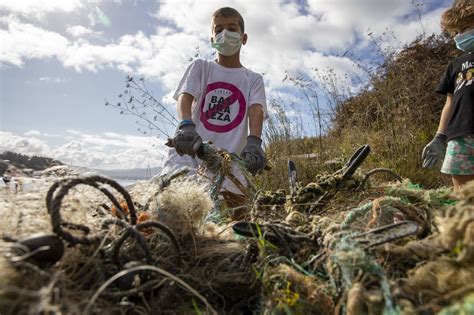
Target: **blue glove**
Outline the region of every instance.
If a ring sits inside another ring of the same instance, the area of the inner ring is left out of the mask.
[[[267,162],[265,154],[261,146],[262,140],[258,137],[251,135],[247,137],[247,142],[246,146],[242,150],[241,156],[245,163],[245,165],[248,170],[252,175],[256,175],[258,171],[265,167]]]
[[[174,148],[180,157],[184,154],[191,155],[193,158],[196,154],[196,153],[202,144],[202,139],[195,129],[195,124],[191,122],[181,123],[178,127],[178,129],[173,139]]]
[[[446,149],[446,135],[442,133],[437,133],[433,139],[426,145],[422,153],[422,157],[423,161],[422,166],[424,168],[431,168],[435,166],[440,159],[444,156]]]

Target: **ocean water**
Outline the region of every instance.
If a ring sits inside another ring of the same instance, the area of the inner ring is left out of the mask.
[[[134,184],[141,180],[134,179],[136,180],[128,179],[121,179],[111,178],[120,184],[121,186],[126,187]],[[2,177],[0,175],[0,188],[5,187],[7,186],[4,182]],[[26,185],[24,186],[27,186],[29,185],[29,181],[25,180],[27,181],[24,180]],[[11,185],[12,184],[8,185],[11,186]],[[24,187],[26,188],[28,187]]]
[[[120,179],[111,178],[113,179],[122,186],[125,187],[132,185],[141,180]]]

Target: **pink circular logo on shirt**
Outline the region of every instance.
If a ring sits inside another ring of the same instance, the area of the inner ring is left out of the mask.
[[[224,82],[217,82],[207,85],[205,96],[202,99],[200,109],[201,109],[200,118],[201,121],[208,130],[220,133],[224,133],[233,129],[241,123],[245,116],[246,110],[246,100],[242,93],[237,87],[232,84]]]

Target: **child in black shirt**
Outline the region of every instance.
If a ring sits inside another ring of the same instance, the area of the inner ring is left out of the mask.
[[[462,56],[454,59],[450,62],[442,78],[436,91],[447,96],[446,102],[442,112],[437,133],[433,140],[427,144],[422,153],[423,162],[422,167],[429,168],[434,166],[444,153],[445,156],[441,172],[452,175],[452,180],[455,190],[474,178],[474,53],[474,2],[470,0],[456,0],[452,8],[444,12],[441,21],[443,29],[453,35],[457,48],[465,52]]]

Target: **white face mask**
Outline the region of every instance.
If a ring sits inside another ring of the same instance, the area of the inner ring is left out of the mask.
[[[241,38],[241,34],[238,32],[232,32],[225,29],[218,33],[215,37],[214,41],[211,46],[221,54],[225,56],[231,56],[236,54],[240,48],[242,44]]]

